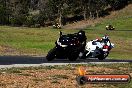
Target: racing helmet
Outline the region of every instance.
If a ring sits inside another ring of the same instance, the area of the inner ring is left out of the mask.
[[[85,36],[85,31],[81,30],[78,32],[79,37],[80,36]]]
[[[79,41],[84,42],[82,41],[86,41],[85,31],[81,30],[77,33],[77,35],[79,39]]]
[[[104,39],[109,39],[109,36],[105,35],[101,38]]]

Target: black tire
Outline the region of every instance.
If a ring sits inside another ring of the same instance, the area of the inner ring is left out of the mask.
[[[76,61],[77,57],[78,59],[79,53],[76,51],[71,51],[68,56],[68,59],[71,61]]]
[[[104,56],[105,59],[109,54],[109,52],[106,52]]]
[[[101,49],[100,51],[101,53],[98,57],[99,60],[101,60],[105,59],[104,53]]]
[[[52,61],[55,57],[56,47],[55,47],[49,51],[46,57],[46,58],[48,61]]]
[[[80,85],[84,85],[87,81],[85,77],[83,76],[78,76],[76,79],[77,83]]]
[[[101,60],[105,59],[103,54],[102,54],[98,56],[98,59]]]

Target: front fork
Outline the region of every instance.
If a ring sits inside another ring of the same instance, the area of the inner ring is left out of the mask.
[[[109,54],[108,50],[107,52],[104,52],[104,57],[106,58]]]
[[[81,53],[80,59],[86,59],[90,53],[89,51],[85,50],[82,52]]]

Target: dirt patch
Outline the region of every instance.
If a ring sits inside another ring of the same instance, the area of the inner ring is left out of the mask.
[[[101,18],[97,18],[99,19],[94,20],[96,19],[88,20],[86,20],[85,22],[85,20],[72,23],[73,24],[68,24],[64,26],[64,29],[83,29],[87,28],[91,26],[95,26],[95,24],[99,23],[104,19]]]
[[[75,67],[75,69],[54,69],[56,68],[50,69],[43,69],[45,68],[37,69],[19,69],[12,71],[11,69],[6,71],[6,70],[0,72],[0,88],[95,88],[100,87],[98,88],[103,88],[104,85],[107,86],[104,84],[88,84],[83,86],[79,86],[76,82],[76,80],[75,80],[78,74],[78,67]],[[95,74],[93,73],[99,74],[112,73],[117,74],[114,72],[116,72],[114,68],[100,67],[94,67],[96,66],[90,67],[90,66],[85,68],[88,68],[86,69],[88,74]],[[119,69],[126,72],[126,75],[129,72],[128,69],[122,67]],[[114,85],[110,85],[113,87],[111,88],[115,88],[118,86]],[[132,72],[128,74],[132,75]]]
[[[12,47],[4,45],[0,45],[0,54],[2,55],[6,55],[4,54],[9,55],[18,55],[18,50]]]

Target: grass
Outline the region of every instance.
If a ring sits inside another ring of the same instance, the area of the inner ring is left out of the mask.
[[[64,69],[64,66],[57,66],[59,65],[51,66],[42,66],[42,65],[36,68],[37,67],[29,67],[19,68],[21,70],[38,70],[43,69],[50,70],[54,69],[63,70],[75,70],[74,66],[72,69],[72,65],[66,65]],[[13,68],[16,69],[17,69],[17,68]],[[43,72],[43,71],[42,70],[42,72]]]
[[[55,46],[55,42],[59,36],[59,32],[60,30],[49,28],[34,28],[18,27],[0,26],[0,53],[1,57],[3,55],[46,55],[50,49],[51,49]],[[104,34],[108,34],[110,36],[111,42],[115,44],[115,46],[110,53],[109,58],[120,59],[131,59],[132,57],[131,50],[132,52],[132,24],[131,26],[132,20],[132,11],[129,9],[132,9],[132,5],[131,4],[122,10],[116,11],[117,12],[112,12],[110,16],[106,17],[101,21],[103,22],[98,23],[93,26],[89,27],[85,29],[87,38],[87,41],[100,37],[101,38]],[[115,31],[107,31],[105,30],[105,26],[109,24],[111,24],[115,27]],[[62,30],[65,34],[70,33],[78,32],[78,30],[68,29],[62,29],[61,32]]]
[[[93,27],[90,28],[92,29],[105,30],[105,26],[109,24],[111,24],[115,27],[117,31],[131,31],[132,25],[131,26],[132,20],[132,16],[128,17],[125,17],[121,18],[111,19],[103,20],[105,21],[97,24]]]
[[[91,30],[92,33],[91,36],[93,35],[94,36],[99,36],[99,37],[103,35],[101,34],[106,34],[110,36],[111,40],[111,42],[115,44],[115,48],[113,49],[111,55],[110,53],[110,58],[132,58],[131,54],[132,48],[129,46],[132,46],[131,43],[132,45],[132,24],[131,26],[132,20],[132,16],[124,16],[126,17],[122,17],[118,18],[120,17],[117,18],[104,20],[103,22],[99,23],[92,27],[87,28],[87,29],[88,30],[88,29]],[[111,24],[115,27],[115,31],[107,31],[105,30],[105,26],[109,24]],[[96,34],[95,32],[96,29]],[[88,31],[86,31],[88,32],[90,31]]]
[[[102,22],[99,22],[97,25],[96,23],[94,27],[91,27],[91,29],[95,29],[104,30],[106,25],[111,24],[114,26],[115,26],[116,30],[122,31],[120,30],[125,31],[129,30],[128,31],[132,30],[132,24],[131,26],[132,20],[132,11],[129,9],[132,9],[132,4],[130,4],[124,8],[120,10],[110,12],[110,15],[106,16],[107,17],[102,18]]]
[[[53,30],[53,31],[45,29],[36,29],[24,28],[8,27],[1,27],[0,30],[0,45],[3,46],[7,46],[11,48],[14,48],[20,52],[18,53],[22,53],[31,54],[29,53],[37,54],[41,53],[42,54],[46,52],[51,48],[53,47],[54,43],[50,42],[53,41],[54,41],[56,37],[57,36],[56,31]],[[54,34],[56,35],[51,35]]]
[[[35,78],[31,80],[38,82],[41,81],[46,81],[43,79],[39,79]]]
[[[0,26],[0,54],[3,55],[46,55],[49,50],[55,46],[54,42],[56,41],[59,36],[59,31],[61,31],[56,29],[38,28],[28,28],[16,27]],[[128,24],[128,28],[124,29],[117,29],[114,31],[107,31],[104,29],[100,29],[104,27],[105,27],[106,22],[99,24],[93,28],[94,27],[89,28],[84,31],[86,31],[87,41],[92,40],[90,39],[94,39],[98,37],[102,38],[101,37],[105,34],[107,34],[110,36],[111,40],[111,42],[115,44],[115,47],[110,54],[109,58],[114,58],[119,59],[117,58],[125,59],[129,59],[132,57],[131,53],[132,49],[132,47],[130,47],[132,43],[132,29],[128,29],[130,28],[129,27],[132,28],[129,24]],[[79,31],[77,30],[63,30],[65,29],[61,30],[66,34],[69,33],[73,33]],[[123,24],[126,26],[127,24]],[[129,19],[131,21],[132,21],[132,17],[131,20]]]
[[[28,76],[32,76],[32,75],[25,73],[21,73],[17,75]]]
[[[18,68],[14,68],[10,69],[2,69],[1,68],[0,73],[11,73],[9,74],[14,73],[18,74],[22,73]]]

